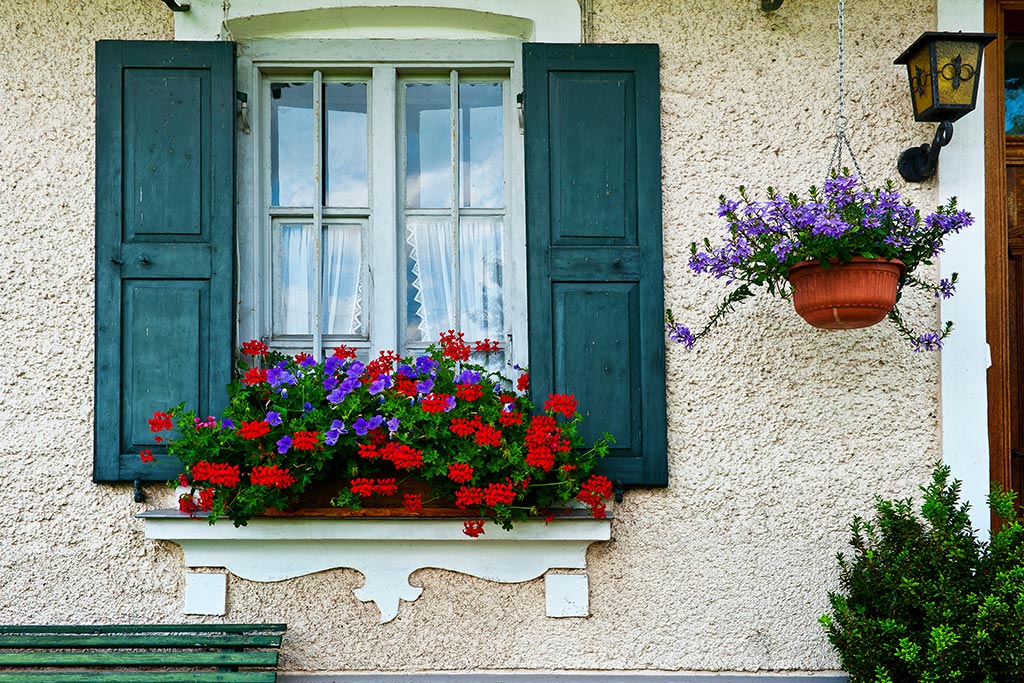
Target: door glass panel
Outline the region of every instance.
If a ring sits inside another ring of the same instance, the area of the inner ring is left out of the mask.
[[[502,113],[502,87],[500,83],[464,83],[459,86],[460,207],[500,208],[504,205],[503,196],[504,174]]]
[[[285,83],[273,82],[271,86],[271,202],[273,206],[306,207],[312,206],[314,191],[313,146],[313,83]]]
[[[324,87],[323,97],[326,121],[324,129],[324,139],[325,205],[336,207],[368,207],[367,88],[366,83],[326,83]]]
[[[1005,108],[1005,131],[1007,135],[1024,135],[1024,38],[1016,38],[1008,37],[1005,41],[1004,86]]]
[[[309,224],[285,224],[280,227],[274,281],[274,329],[276,334],[311,334],[313,327],[313,314],[312,305],[314,294],[314,239],[313,226]]]
[[[410,208],[447,208],[451,206],[452,182],[452,163],[450,86],[446,83],[414,83],[406,85],[405,95],[406,157],[406,206]]]
[[[436,341],[440,333],[454,328],[453,275],[452,230],[450,218],[445,216],[407,217],[406,254],[406,308],[407,312],[406,339],[411,342],[427,342]]]
[[[324,334],[345,335],[362,335],[362,289],[361,285],[362,261],[361,230],[360,225],[328,225],[324,227],[323,248],[324,253],[323,270],[323,314]]]

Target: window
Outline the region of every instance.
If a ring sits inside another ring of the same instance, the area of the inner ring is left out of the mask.
[[[449,328],[463,331],[469,339],[500,340],[507,355],[490,359],[498,368],[526,362],[524,242],[521,138],[513,93],[519,80],[513,42],[498,41],[502,47],[488,59],[447,41],[394,41],[390,62],[372,62],[370,41],[348,41],[318,52],[316,65],[302,64],[311,55],[284,51],[268,40],[247,51],[259,55],[240,64],[239,85],[258,95],[247,95],[251,132],[238,134],[241,157],[251,160],[252,178],[239,177],[239,185],[250,183],[253,202],[239,215],[240,240],[256,248],[241,251],[239,337],[261,337],[280,351],[328,354],[339,344],[357,348],[364,358],[390,348],[406,354],[425,348]]]
[[[245,43],[209,42],[100,41],[97,46],[96,384],[95,481],[167,480],[176,465],[145,429],[147,416],[182,402],[206,416],[223,406],[236,341],[266,335],[281,351],[327,349],[340,340],[374,356],[378,350],[416,351],[448,327],[459,327],[471,337],[508,335],[505,363],[529,364],[532,394],[574,393],[585,411],[584,438],[609,430],[618,439],[601,470],[623,484],[664,485],[667,479],[660,170],[658,46],[523,44],[512,41],[293,41]],[[141,465],[139,449],[152,447],[158,466]],[[523,134],[514,100],[523,96]]]

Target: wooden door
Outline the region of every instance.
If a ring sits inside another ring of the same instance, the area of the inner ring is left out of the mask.
[[[992,354],[992,364],[988,376],[990,475],[992,480],[1020,492],[1024,489],[1024,339],[1024,182],[1024,2],[1017,0],[985,0],[986,29],[999,35],[985,51],[986,257],[987,334]]]

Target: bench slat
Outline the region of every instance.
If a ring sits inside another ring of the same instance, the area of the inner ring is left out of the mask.
[[[86,651],[68,652],[36,651],[6,652],[0,651],[0,668],[17,666],[26,667],[86,666],[91,667],[170,666],[264,666],[275,667],[278,661],[278,651],[224,652],[188,651],[116,652],[98,652]]]
[[[139,633],[208,633],[282,632],[286,630],[286,624],[124,624],[118,625],[98,624],[96,625],[0,625],[0,634],[116,634]]]
[[[12,673],[0,672],[0,683],[222,683],[276,683],[276,673],[272,672],[154,672],[106,673],[98,674],[94,672],[26,672]]]
[[[39,648],[130,648],[134,649],[153,648],[224,648],[247,647],[280,647],[282,637],[278,635],[256,635],[196,633],[198,634],[133,636],[125,635],[72,635],[66,636],[55,634],[23,635],[0,635],[0,649],[20,648],[24,649]]]

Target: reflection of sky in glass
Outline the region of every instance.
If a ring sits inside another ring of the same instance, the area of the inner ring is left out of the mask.
[[[365,83],[329,83],[324,85],[324,109],[326,113],[326,123],[324,134],[325,205],[337,207],[368,207],[367,162],[367,88]]]
[[[502,88],[500,83],[463,83],[459,88],[460,205],[464,207],[503,207],[503,163]]]
[[[1007,39],[1005,53],[1005,82],[1004,86],[1005,106],[1005,132],[1010,135],[1024,135],[1024,40],[1018,39]]]
[[[313,175],[313,136],[312,83],[271,83],[271,205],[276,206],[312,206],[314,192]]]
[[[445,208],[450,206],[451,188],[451,127],[450,86],[446,83],[418,83],[407,85],[405,95],[406,119],[406,205],[410,208]]]

